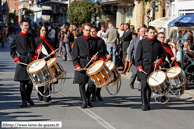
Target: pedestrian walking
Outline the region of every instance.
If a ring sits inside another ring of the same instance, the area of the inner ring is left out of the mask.
[[[61,32],[62,38],[62,54],[63,52],[62,56],[62,60],[67,61],[65,60],[70,61],[72,60],[72,59],[70,51],[70,41],[69,40],[70,32],[69,32],[67,27],[64,27],[62,31],[61,30],[62,34]]]
[[[109,22],[108,25],[109,28],[106,32],[104,36],[104,38],[107,38],[107,44],[106,42],[107,48],[107,52],[108,50],[109,54],[112,52],[112,60],[114,63],[115,65],[116,63],[116,51],[117,39],[119,39],[119,35],[117,30],[118,29],[114,28],[113,22]]]

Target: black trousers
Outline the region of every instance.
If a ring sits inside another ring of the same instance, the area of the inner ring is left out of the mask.
[[[30,81],[20,81],[20,90],[22,101],[26,101],[31,97],[31,93],[33,88],[33,83]]]
[[[141,88],[142,90],[140,91],[144,93],[141,93],[141,95],[143,106],[145,104],[149,104],[151,96],[151,90],[147,82],[147,79],[142,79],[141,82]]]

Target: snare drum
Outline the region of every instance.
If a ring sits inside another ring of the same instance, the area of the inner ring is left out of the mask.
[[[46,61],[42,59],[38,59],[40,60],[36,60],[30,63],[27,67],[27,71],[32,81],[35,86],[43,86],[49,83],[52,79],[52,77],[48,67]]]
[[[65,73],[65,72],[62,66],[58,63],[56,58],[53,58],[49,60],[48,59],[47,64],[49,69],[52,75],[52,80],[53,78],[52,83],[53,83],[57,81],[58,79],[63,77]]]
[[[100,61],[97,61],[91,65],[90,66],[87,70],[86,72],[87,74],[94,83],[96,86],[96,87],[100,88],[109,84],[113,79],[113,75],[110,70],[109,70],[105,64],[102,60],[98,60]]]
[[[106,65],[113,74],[114,76],[113,80],[107,85],[110,86],[117,84],[121,79],[121,77],[116,68],[113,62],[107,62],[105,63]]]
[[[172,67],[170,68],[166,71],[166,74],[173,89],[174,88],[179,88],[185,85],[182,85],[186,82],[184,73],[180,67]]]
[[[158,96],[163,96],[167,94],[170,90],[170,85],[167,79],[166,74],[162,71],[155,71],[153,72],[148,76],[147,81],[153,93],[154,93]]]

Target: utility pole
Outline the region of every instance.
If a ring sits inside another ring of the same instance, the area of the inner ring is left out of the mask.
[[[151,20],[155,20],[155,1],[154,1],[152,6],[153,10],[153,18],[152,16],[153,19]]]

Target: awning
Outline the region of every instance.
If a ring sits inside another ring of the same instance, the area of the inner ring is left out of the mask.
[[[172,21],[178,17],[163,17],[159,19],[157,19],[155,20],[150,22],[149,24],[150,26],[159,27],[168,28],[168,24]]]

